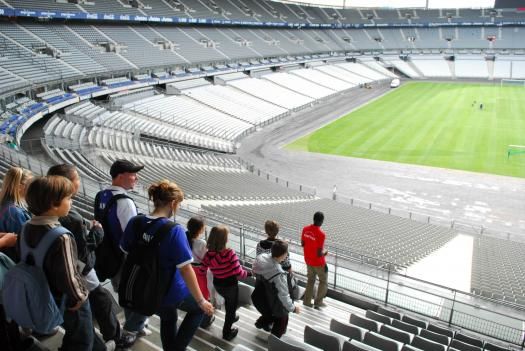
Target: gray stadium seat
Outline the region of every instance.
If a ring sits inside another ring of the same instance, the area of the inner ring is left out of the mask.
[[[392,321],[392,318],[388,316],[369,310],[367,310],[365,314],[366,317],[372,320],[378,321],[379,322],[385,324],[391,325]]]
[[[440,334],[445,335],[451,338],[454,338],[455,332],[452,330],[429,323],[428,327],[426,328],[430,331]]]
[[[413,346],[422,350],[427,351],[446,351],[447,347],[446,346],[419,336],[415,336],[411,344]]]
[[[363,341],[365,335],[368,331],[367,329],[354,325],[345,323],[334,319],[332,319],[330,323],[330,330],[339,334],[347,337],[353,340]]]
[[[482,348],[483,346],[483,341],[480,339],[469,336],[464,334],[458,333],[456,333],[455,338],[456,339],[465,343]]]
[[[302,341],[287,335],[284,335],[278,338],[272,334],[268,338],[268,350],[271,351],[319,351],[322,350],[314,346],[308,344]]]
[[[386,316],[391,317],[391,318],[401,320],[402,315],[398,312],[378,306],[377,313],[379,313]]]
[[[315,329],[307,325],[304,331],[304,341],[309,344],[317,347],[325,351],[338,351],[342,349],[342,345],[347,339],[347,338],[332,331],[320,328]]]
[[[410,333],[415,335],[419,335],[421,328],[414,325],[397,320],[393,320],[392,322],[392,326],[396,328]]]
[[[447,346],[449,345],[451,340],[448,336],[430,331],[426,329],[422,329],[420,333],[420,336],[425,338],[442,344]]]
[[[352,313],[350,316],[350,322],[351,324],[359,326],[371,331],[378,332],[380,328],[380,323],[378,322]]]
[[[382,325],[380,330],[380,334],[390,338],[396,340],[405,344],[410,344],[414,338],[414,334],[412,334],[403,330],[398,329],[392,326],[386,325]]]
[[[467,343],[461,341],[457,339],[453,339],[450,345],[450,347],[454,348],[461,351],[481,351],[481,348]]]
[[[503,347],[487,342],[485,342],[484,346],[484,350],[489,351],[508,351],[511,349]]]
[[[350,341],[346,341],[344,342],[342,351],[381,351],[381,350],[363,343],[356,340],[352,340]]]
[[[387,337],[374,332],[368,332],[365,336],[363,342],[368,345],[375,347],[383,351],[401,351],[403,343],[394,340]]]
[[[405,344],[402,349],[401,351],[423,351],[420,349],[407,344]]]
[[[252,304],[251,295],[254,289],[255,288],[251,286],[243,283],[239,283],[239,292],[238,305],[241,306],[250,305]]]
[[[407,315],[403,315],[402,319],[401,319],[403,322],[411,324],[419,327],[423,329],[426,329],[428,326],[428,322],[418,319],[411,317]]]

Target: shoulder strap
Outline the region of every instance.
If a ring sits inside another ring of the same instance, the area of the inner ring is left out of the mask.
[[[103,218],[107,218],[109,211],[114,204],[116,204],[117,201],[125,198],[130,199],[132,198],[127,195],[122,193],[118,193],[120,194],[116,194],[111,197],[108,202],[105,206],[103,212]]]
[[[21,261],[26,262],[28,254],[30,254],[33,256],[36,266],[43,267],[43,263],[46,255],[49,249],[56,239],[62,235],[71,233],[66,228],[62,226],[58,226],[53,228],[46,232],[39,242],[35,248],[31,248],[27,243],[25,237],[25,233],[26,227],[24,224],[21,234],[20,242],[20,247]]]
[[[285,274],[283,273],[279,272],[275,274],[274,275],[267,279],[265,279],[269,282],[275,278],[276,277],[282,274]]]

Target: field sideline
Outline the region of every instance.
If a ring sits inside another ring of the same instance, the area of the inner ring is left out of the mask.
[[[308,135],[302,137],[287,145],[287,149],[331,154],[447,168],[519,177],[525,178],[525,154],[507,157],[507,145],[525,145],[525,87],[500,87],[498,83],[493,85],[485,84],[409,82],[396,90],[373,102],[364,106]],[[483,110],[478,106],[483,103]]]

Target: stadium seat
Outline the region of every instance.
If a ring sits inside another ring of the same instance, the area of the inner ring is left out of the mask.
[[[378,332],[381,324],[379,322],[369,319],[365,317],[362,317],[356,314],[352,313],[350,316],[350,324],[352,324],[366,329],[371,331]]]
[[[347,340],[347,338],[332,331],[320,328],[313,328],[307,325],[306,324],[304,331],[304,341],[309,344],[317,347],[325,351],[341,351],[343,343]]]
[[[509,351],[509,348],[505,348],[494,344],[489,342],[485,342],[484,346],[484,350],[489,351]]]
[[[425,329],[428,327],[428,322],[411,317],[407,315],[403,315],[401,320],[406,323],[408,323],[416,326],[420,328]]]
[[[367,345],[375,347],[383,351],[401,351],[403,343],[397,341],[384,336],[374,332],[368,332],[365,336],[363,343],[367,344]]]
[[[453,339],[450,345],[451,348],[454,348],[460,351],[481,351],[481,348],[467,343],[461,341],[457,339]]]
[[[476,338],[460,333],[456,333],[456,334],[454,338],[465,343],[481,348],[483,347],[483,341],[480,339]]]
[[[410,344],[414,338],[414,334],[398,329],[392,326],[386,325],[382,325],[380,330],[380,334],[390,338],[397,341],[401,342],[405,344]]]
[[[452,330],[430,323],[429,324],[427,328],[430,331],[447,336],[447,337],[454,338],[454,336],[455,332]]]
[[[401,320],[401,316],[402,317],[400,313],[380,306],[378,306],[377,311],[377,313],[390,317],[394,319]]]
[[[375,312],[371,310],[367,310],[365,314],[366,317],[372,320],[374,320],[381,323],[391,325],[392,323],[392,318],[382,314]]]
[[[354,325],[341,322],[333,318],[330,322],[330,330],[339,334],[348,337],[349,339],[361,341],[363,340],[365,335],[368,331],[367,329]]]
[[[421,328],[414,325],[397,320],[393,320],[392,322],[392,326],[396,328],[410,333],[415,335],[419,335]]]
[[[422,329],[420,333],[420,336],[425,338],[442,344],[448,346],[450,343],[451,339],[448,337],[442,334],[440,334],[430,331],[426,329]]]
[[[272,334],[268,338],[268,350],[271,351],[319,351],[322,350],[314,346],[308,344],[302,341],[292,337],[285,334],[279,338]]]
[[[419,336],[415,336],[411,344],[411,346],[413,346],[422,350],[427,351],[445,351],[448,349],[445,345],[423,338]]]
[[[383,351],[381,350],[363,343],[356,340],[352,340],[350,341],[346,341],[344,342],[342,351]]]

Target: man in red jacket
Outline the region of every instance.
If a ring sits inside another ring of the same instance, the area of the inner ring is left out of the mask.
[[[304,256],[307,267],[307,283],[304,295],[303,304],[312,308],[312,298],[315,281],[317,276],[319,277],[319,284],[316,296],[314,300],[314,308],[324,307],[323,298],[326,296],[327,288],[328,266],[327,268],[325,257],[328,253],[324,246],[326,234],[320,228],[324,221],[324,214],[321,212],[315,212],[313,220],[313,224],[303,228],[301,237],[301,241],[304,251]]]

